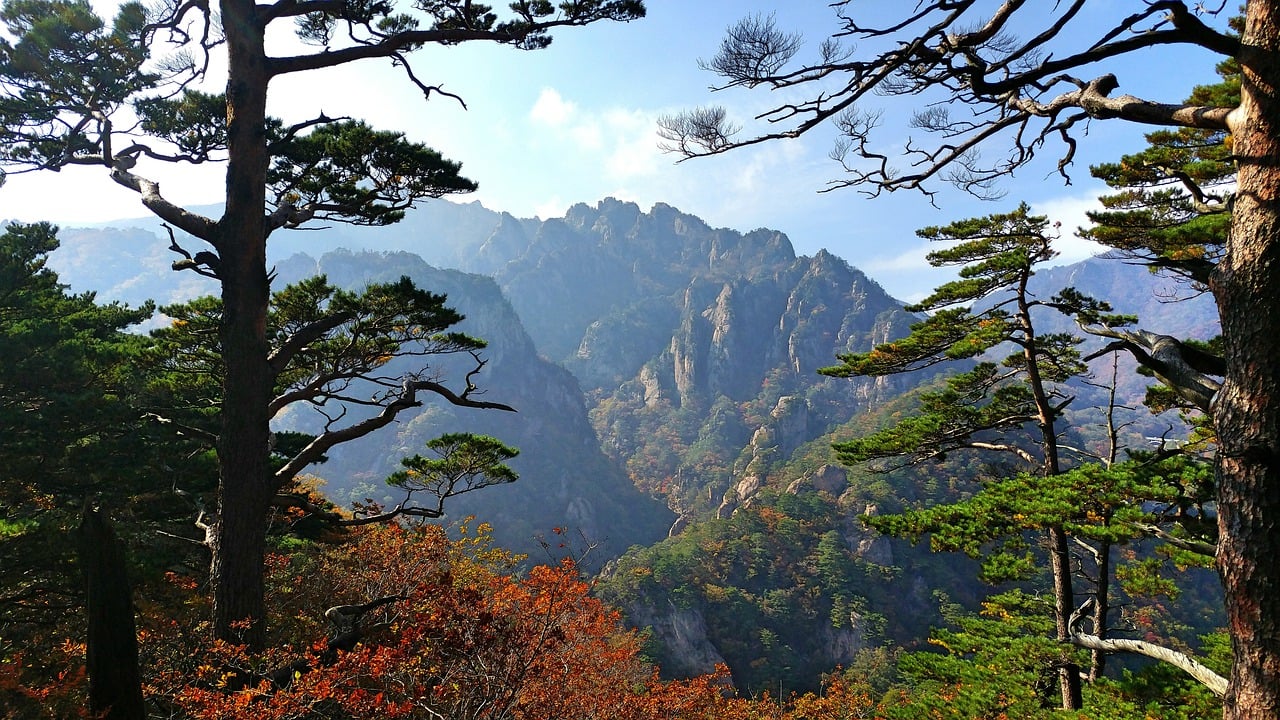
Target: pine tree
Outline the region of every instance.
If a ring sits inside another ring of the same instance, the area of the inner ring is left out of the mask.
[[[841,365],[820,371],[835,376],[878,376],[907,372],[946,362],[981,358],[972,368],[947,378],[945,388],[922,395],[920,413],[866,437],[836,445],[839,458],[848,464],[895,457],[914,463],[964,449],[1011,454],[1022,467],[1041,477],[1054,477],[1065,471],[1057,421],[1072,397],[1064,392],[1063,382],[1086,371],[1077,348],[1080,339],[1066,334],[1038,334],[1032,309],[1046,306],[1027,287],[1037,266],[1053,258],[1052,231],[1046,218],[1032,215],[1025,203],[1013,211],[920,230],[920,237],[950,245],[930,253],[928,259],[933,266],[959,266],[959,279],[945,284],[907,310],[930,313],[905,338],[878,346],[868,352],[840,355]],[[1043,524],[1051,572],[1057,641],[1069,640],[1068,620],[1075,607],[1069,539],[1061,522]],[[1079,668],[1068,654],[1060,658],[1059,679],[1063,708],[1080,707]],[[998,362],[985,357],[1005,348],[1014,350]],[[988,521],[1004,522],[1008,515]]]
[[[804,48],[795,35],[779,29],[773,20],[747,19],[732,27],[719,52],[704,65],[724,79],[723,87],[788,89],[787,99],[756,115],[763,128],[749,134],[721,107],[700,108],[664,119],[661,129],[671,149],[687,156],[715,154],[833,126],[841,138],[832,155],[847,173],[831,187],[858,187],[872,195],[905,188],[933,195],[935,183],[948,181],[976,195],[999,195],[1002,179],[1034,161],[1060,140],[1057,168],[1067,178],[1084,130],[1097,120],[1195,129],[1228,134],[1235,181],[1223,198],[1232,210],[1224,250],[1208,279],[1222,322],[1221,382],[1201,382],[1206,373],[1184,359],[1178,368],[1177,347],[1151,335],[1133,344],[1152,357],[1164,354],[1180,380],[1190,381],[1194,401],[1212,407],[1218,451],[1219,571],[1223,581],[1234,660],[1224,718],[1272,718],[1280,711],[1280,564],[1280,536],[1274,532],[1280,512],[1280,464],[1274,459],[1280,442],[1280,364],[1280,262],[1276,261],[1280,222],[1280,108],[1280,1],[1247,0],[1233,29],[1222,16],[1228,8],[1176,0],[1148,4],[1133,10],[1077,1],[1047,7],[1010,0],[992,4],[935,0],[868,20],[852,2],[835,2],[835,31],[808,63],[792,64]],[[1133,60],[1133,66],[1179,68],[1185,59],[1166,52],[1176,48],[1206,51],[1239,66],[1239,101],[1217,96],[1200,105],[1142,96],[1141,82],[1127,84],[1121,61]],[[914,137],[882,137],[893,126],[866,104],[882,94],[921,103],[911,119]],[[901,146],[901,166],[883,148]]]
[[[112,181],[137,193],[144,206],[175,230],[171,248],[181,256],[174,266],[214,277],[222,287],[218,345],[223,365],[217,445],[219,497],[210,537],[215,636],[260,646],[264,642],[263,516],[279,489],[271,458],[272,399],[282,369],[266,331],[272,287],[265,250],[270,234],[318,220],[375,225],[392,224],[415,202],[475,188],[454,163],[399,133],[374,130],[359,120],[335,119],[321,114],[290,125],[266,115],[268,88],[273,79],[369,59],[385,59],[406,70],[408,81],[426,96],[450,94],[424,82],[412,66],[413,49],[483,40],[531,50],[548,46],[552,29],[643,17],[641,0],[594,0],[590,2],[514,2],[504,18],[484,3],[423,1],[402,9],[392,2],[305,0],[222,0],[219,4],[166,2],[151,12],[138,3],[125,3],[108,25],[82,0],[9,0],[0,13],[8,34],[0,42],[0,167],[15,171],[54,170],[75,165],[97,166]],[[146,170],[156,163],[199,163],[224,162],[226,197],[220,217],[206,217],[172,204]],[[284,26],[315,50],[278,49],[267,37]],[[211,77],[225,59],[225,91],[216,95],[196,90],[195,84]],[[390,392],[386,407],[414,399]],[[467,390],[444,397],[468,405]]]

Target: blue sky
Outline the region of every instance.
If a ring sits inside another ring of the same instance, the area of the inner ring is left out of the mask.
[[[697,59],[713,56],[726,27],[745,15],[774,13],[778,27],[803,33],[809,52],[836,27],[826,0],[648,0],[648,18],[630,24],[601,24],[560,33],[550,48],[533,54],[483,44],[427,49],[416,55],[415,72],[422,79],[463,97],[468,107],[439,95],[426,102],[399,72],[377,61],[279,81],[273,87],[273,113],[297,121],[319,113],[360,117],[381,128],[401,130],[463,163],[464,173],[481,184],[478,194],[462,197],[520,216],[556,217],[576,202],[594,203],[607,195],[633,201],[645,208],[662,201],[719,226],[746,231],[763,226],[785,232],[802,255],[826,248],[865,271],[899,298],[917,298],[944,277],[925,268],[923,244],[913,235],[916,228],[1007,209],[1021,200],[1073,230],[1102,188],[1088,177],[1087,166],[1139,148],[1143,129],[1122,123],[1093,122],[1080,148],[1069,187],[1054,173],[1055,147],[1005,185],[1006,199],[984,203],[943,187],[934,207],[921,195],[901,193],[868,200],[854,190],[818,193],[841,170],[827,157],[832,137],[820,134],[680,163],[657,149],[656,117],[707,102],[726,105],[740,122],[784,99],[764,90],[709,93],[714,77],[698,68]],[[0,192],[0,217],[54,220],[67,226],[143,215],[136,196],[111,184],[98,169],[31,176],[13,176]],[[1180,101],[1194,84],[1215,81],[1212,56],[1182,53],[1127,60],[1115,68],[1123,91],[1164,101]],[[139,164],[144,175],[159,177],[166,196],[185,205],[218,201],[222,184],[219,168],[166,172]],[[907,140],[909,104],[885,105],[881,142],[888,153]],[[1091,2],[1083,25],[1095,27],[1135,9],[1140,2]],[[1066,237],[1061,247],[1066,261],[1085,256],[1091,249]],[[912,7],[914,3],[867,3],[872,14]]]

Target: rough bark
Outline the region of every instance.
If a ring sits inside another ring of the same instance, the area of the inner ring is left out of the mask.
[[[1023,357],[1027,372],[1027,381],[1035,401],[1044,455],[1043,471],[1047,477],[1061,473],[1057,432],[1055,428],[1056,411],[1045,387],[1045,381],[1040,372],[1040,353],[1028,301],[1029,293],[1027,285],[1032,273],[1027,272],[1020,281],[1018,288],[1018,315],[1024,336]],[[1065,643],[1070,637],[1069,618],[1074,609],[1073,570],[1068,535],[1060,525],[1048,528],[1047,537],[1053,590],[1056,639]],[[1061,706],[1064,710],[1074,710],[1083,707],[1080,669],[1066,650],[1063,654],[1058,669]]]
[[[141,686],[133,606],[123,550],[107,520],[100,511],[85,505],[77,535],[79,558],[87,593],[87,668],[89,679],[90,712],[107,720],[142,720],[146,717]]]
[[[1056,639],[1065,642],[1070,640],[1069,616],[1073,609],[1072,566],[1067,533],[1060,527],[1051,527],[1048,532],[1050,562],[1054,594]],[[1083,700],[1079,666],[1071,659],[1069,649],[1063,653],[1058,669],[1061,706],[1064,710],[1075,710],[1083,707]]]
[[[1280,716],[1280,561],[1280,531],[1276,520],[1280,513],[1280,362],[1280,239],[1280,96],[1280,2],[1253,0],[1247,6],[1240,64],[1243,70],[1240,104],[1231,116],[1235,154],[1239,164],[1238,188],[1226,253],[1210,282],[1218,306],[1228,371],[1215,405],[1215,421],[1220,444],[1217,467],[1219,490],[1219,552],[1216,557],[1226,596],[1226,612],[1234,659],[1224,713],[1227,720],[1259,719]]]
[[[1182,670],[1221,697],[1226,693],[1228,685],[1227,679],[1219,675],[1187,655],[1149,642],[1133,639],[1116,638],[1106,639],[1078,632],[1071,637],[1072,642],[1082,647],[1101,653],[1131,653],[1143,655],[1169,664]]]
[[[1097,574],[1097,584],[1092,622],[1095,635],[1102,639],[1106,639],[1108,630],[1107,626],[1110,604],[1111,542],[1101,542],[1096,554]],[[1107,651],[1092,648],[1088,678],[1091,683],[1103,678],[1106,668]]]
[[[1234,658],[1231,680],[1224,702],[1224,719],[1237,720],[1280,717],[1280,561],[1280,418],[1280,253],[1280,60],[1280,1],[1251,0],[1247,5],[1240,61],[1242,73],[1241,103],[1229,118],[1239,167],[1238,188],[1226,253],[1210,281],[1218,305],[1228,371],[1213,408],[1220,447],[1217,460],[1219,540],[1217,567],[1224,586],[1227,617]]]
[[[266,531],[264,519],[275,490],[268,462],[269,420],[266,400],[272,396],[273,379],[266,336],[266,316],[270,290],[266,267],[265,181],[269,158],[265,130],[268,77],[262,27],[252,0],[222,0],[221,7],[226,39],[230,78],[227,85],[228,157],[225,211],[217,226],[214,245],[221,259],[219,269],[224,307],[221,337],[225,367],[222,425],[217,448],[220,468],[219,513],[211,535],[214,636],[260,648],[264,641],[263,563]]]

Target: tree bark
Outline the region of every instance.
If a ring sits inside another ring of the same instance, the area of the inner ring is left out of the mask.
[[[1228,684],[1226,679],[1206,667],[1188,655],[1146,641],[1120,638],[1108,639],[1082,633],[1077,633],[1071,636],[1072,643],[1099,653],[1131,653],[1143,655],[1169,664],[1183,671],[1221,697],[1226,692]]]
[[[1223,583],[1234,662],[1224,706],[1224,719],[1237,720],[1280,717],[1280,558],[1280,318],[1280,95],[1280,4],[1277,0],[1252,0],[1247,4],[1240,62],[1242,69],[1241,104],[1229,117],[1235,154],[1239,165],[1237,193],[1225,256],[1210,281],[1218,305],[1228,370],[1214,407],[1219,446],[1217,464],[1219,529],[1218,570]]]
[[[87,664],[91,713],[106,720],[143,720],[146,716],[141,686],[134,612],[123,550],[108,522],[101,512],[85,504],[77,534],[79,557],[87,593]]]
[[[226,207],[215,231],[224,311],[220,335],[225,366],[221,432],[217,446],[220,470],[219,510],[212,534],[213,623],[216,638],[260,648],[265,640],[265,606],[263,568],[265,549],[265,517],[275,490],[269,466],[269,403],[274,389],[265,324],[270,290],[266,267],[265,180],[269,160],[265,128],[268,76],[262,26],[252,0],[221,0],[222,22],[226,38],[229,67],[227,90],[228,163],[226,178]]]
[[[1098,549],[1096,564],[1097,581],[1094,610],[1092,619],[1094,635],[1101,639],[1106,639],[1108,634],[1107,624],[1110,606],[1109,602],[1111,561],[1111,542],[1103,541]],[[1106,669],[1106,652],[1101,649],[1092,649],[1088,678],[1090,682],[1095,682],[1103,677]]]
[[[1074,597],[1072,584],[1072,567],[1068,536],[1062,527],[1050,527],[1047,533],[1054,598],[1054,612],[1056,639],[1064,643],[1064,650],[1058,668],[1061,708],[1065,710],[1079,710],[1083,705],[1080,668],[1071,658],[1071,650],[1065,643],[1070,640],[1069,618],[1073,610]]]
[[[1065,645],[1071,634],[1069,620],[1074,608],[1073,572],[1068,535],[1060,525],[1048,528],[1047,536],[1054,601],[1054,612],[1056,639],[1064,644],[1064,650],[1057,669],[1061,709],[1076,710],[1083,706],[1083,700],[1079,666],[1072,660],[1070,648]],[[1026,368],[1028,385],[1032,392],[1037,410],[1043,454],[1043,472],[1045,476],[1055,476],[1061,473],[1057,433],[1055,427],[1056,413],[1047,391],[1039,368],[1040,352],[1028,301],[1029,294],[1028,285],[1031,274],[1029,267],[1018,285],[1018,318],[1024,332],[1023,358]]]

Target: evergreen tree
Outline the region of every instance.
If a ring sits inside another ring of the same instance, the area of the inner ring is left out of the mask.
[[[353,523],[294,487],[294,480],[305,468],[324,461],[330,448],[371,433],[393,422],[400,412],[421,405],[423,393],[472,407],[511,410],[507,405],[459,396],[436,380],[443,371],[428,362],[454,355],[468,355],[476,373],[485,365],[479,354],[485,343],[449,329],[463,317],[445,304],[446,297],[419,289],[406,277],[390,283],[374,283],[357,292],[340,290],[319,275],[285,287],[274,293],[266,331],[274,349],[271,359],[278,371],[269,408],[273,419],[288,416],[295,425],[314,428],[313,432],[273,432],[271,445],[275,492],[269,505],[276,509],[296,508],[306,513],[292,524],[313,531],[322,524],[341,526]],[[173,323],[151,333],[157,344],[150,355],[172,413],[163,418],[212,447],[216,441],[221,414],[222,352],[216,341],[224,309],[217,298],[207,297],[160,309]],[[405,459],[413,463],[412,478],[401,473],[388,482],[406,489],[405,501],[389,512],[364,517],[360,523],[391,520],[397,517],[441,518],[445,498],[517,477],[499,464],[516,453],[492,438],[454,433],[427,444],[445,460]],[[447,472],[427,471],[428,465],[453,462],[461,467]],[[433,498],[424,505],[415,501],[414,494]]]
[[[671,149],[688,156],[714,154],[776,139],[795,138],[822,126],[833,126],[842,137],[833,154],[848,173],[834,187],[858,186],[873,195],[902,188],[932,193],[935,181],[949,181],[979,196],[997,193],[1001,179],[1036,159],[1056,140],[1062,140],[1057,169],[1066,177],[1084,129],[1095,119],[1228,133],[1235,180],[1223,201],[1232,210],[1224,251],[1208,279],[1222,322],[1221,382],[1204,382],[1204,374],[1158,336],[1139,336],[1138,348],[1178,372],[1164,376],[1171,381],[1191,380],[1195,402],[1211,405],[1220,450],[1217,454],[1218,568],[1223,582],[1234,660],[1225,718],[1270,718],[1280,712],[1280,572],[1280,536],[1273,531],[1280,515],[1280,465],[1274,458],[1280,443],[1280,363],[1280,262],[1276,262],[1280,218],[1280,110],[1280,1],[1247,0],[1235,33],[1221,17],[1227,7],[1173,1],[1151,3],[1132,11],[1077,0],[1046,8],[1013,0],[992,4],[932,0],[880,21],[862,19],[851,2],[835,2],[836,32],[806,65],[790,66],[803,47],[796,37],[757,17],[737,23],[707,67],[725,79],[724,87],[764,87],[791,90],[787,100],[755,116],[768,127],[747,137],[723,108],[702,108],[664,119],[661,127]],[[1142,92],[1112,72],[1089,77],[1102,64],[1130,58],[1144,67],[1181,65],[1183,59],[1159,54],[1171,46],[1207,51],[1239,65],[1240,98],[1214,97],[1204,104],[1157,101],[1114,91]],[[924,137],[888,139],[903,147],[904,167],[897,167],[878,140],[888,126],[876,110],[858,106],[882,93],[922,103],[911,122]],[[866,40],[866,50],[845,47],[845,39]]]
[[[122,551],[99,508],[128,513],[151,529],[173,511],[156,513],[145,499],[165,494],[172,477],[190,467],[170,433],[147,419],[144,394],[146,379],[138,365],[150,342],[128,329],[152,316],[153,306],[98,305],[92,293],[71,294],[45,262],[58,245],[54,226],[43,224],[8,224],[0,235],[0,358],[0,426],[5,430],[0,449],[0,656],[7,664],[15,652],[30,652],[31,661],[25,671],[51,677],[60,671],[50,653],[60,634],[85,625],[79,611],[90,607],[89,653],[93,712],[115,705],[109,717],[142,717],[131,608]],[[13,703],[18,713],[34,711],[30,699],[11,695],[0,688],[0,705]],[[77,524],[89,534],[79,546],[71,541]],[[110,640],[101,631],[118,631]],[[114,683],[105,679],[115,669]]]
[[[1076,347],[1080,339],[1064,334],[1041,334],[1036,331],[1032,308],[1045,306],[1027,288],[1037,266],[1055,257],[1047,218],[1031,215],[1025,203],[1014,211],[921,230],[919,236],[951,246],[928,254],[933,266],[960,266],[959,279],[945,284],[907,310],[932,313],[915,325],[907,338],[877,346],[869,352],[840,355],[841,364],[820,371],[835,376],[880,376],[911,371],[944,362],[976,358],[1006,345],[1014,351],[999,362],[984,360],[947,380],[945,389],[923,395],[919,414],[868,436],[836,445],[839,458],[847,464],[892,457],[918,462],[959,450],[983,450],[1010,454],[1040,477],[1057,476],[1065,470],[1056,422],[1071,398],[1063,392],[1063,382],[1086,371]],[[1069,539],[1061,522],[1044,525],[1052,579],[1056,640],[1070,639],[1069,617],[1075,607]],[[1063,707],[1080,707],[1079,669],[1068,654],[1058,659],[1058,671]]]
[[[588,2],[514,2],[505,19],[485,4],[425,1],[401,9],[396,3],[224,0],[218,4],[166,2],[149,12],[139,3],[125,3],[109,26],[82,0],[9,0],[0,11],[8,36],[0,41],[0,166],[17,171],[55,170],[74,165],[98,166],[112,181],[137,193],[144,206],[176,230],[171,247],[182,256],[174,266],[218,278],[222,289],[218,342],[222,365],[217,449],[219,496],[211,533],[214,635],[260,645],[264,642],[263,516],[280,487],[271,460],[271,405],[282,368],[267,332],[271,279],[266,263],[266,244],[271,233],[320,219],[382,226],[396,221],[416,201],[475,188],[458,174],[458,166],[397,133],[377,131],[361,122],[324,116],[288,125],[265,114],[271,80],[368,59],[386,59],[403,69],[423,95],[449,94],[423,81],[412,65],[411,52],[424,46],[487,40],[529,50],[547,47],[553,28],[643,17],[641,0],[603,0]],[[225,162],[226,196],[220,218],[205,217],[171,203],[145,169],[156,163],[200,163]],[[216,54],[225,59],[225,93],[196,92],[194,83],[210,78]],[[267,37],[287,25],[314,50],[274,49]],[[412,396],[390,391],[383,407],[413,402]],[[183,247],[178,232],[200,244],[194,252]],[[468,405],[466,390],[443,396]],[[246,633],[232,627],[246,621]]]

